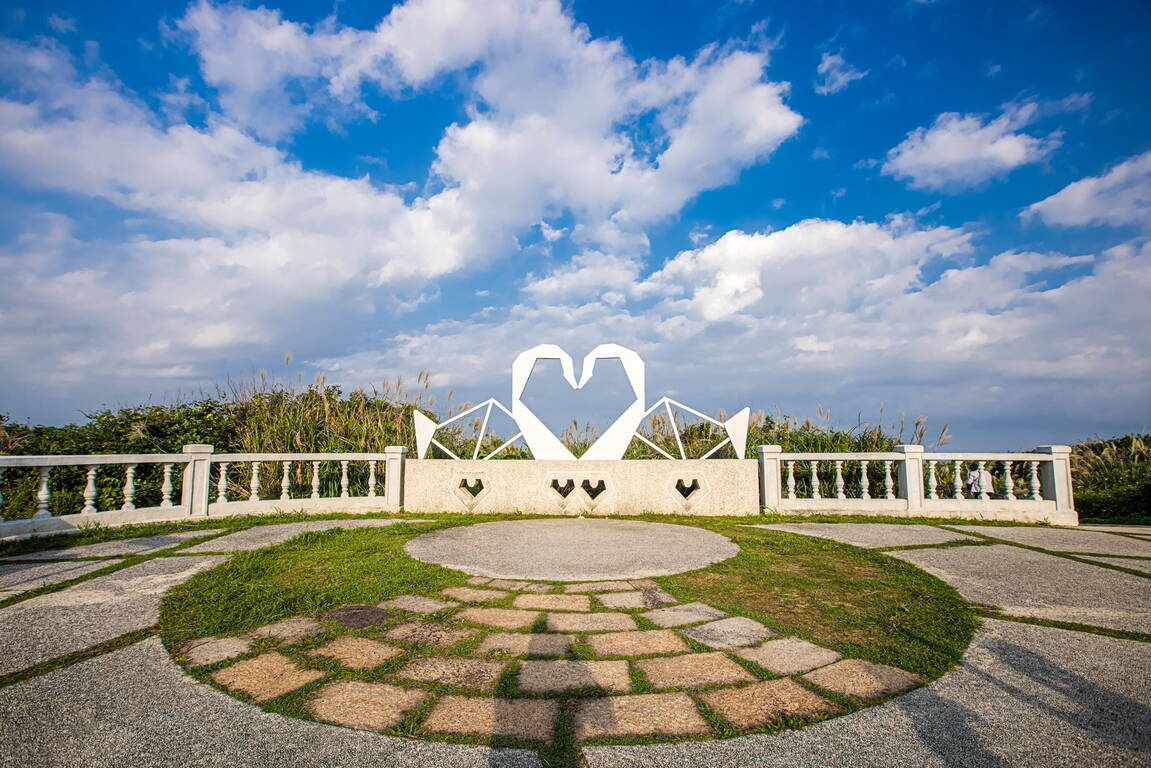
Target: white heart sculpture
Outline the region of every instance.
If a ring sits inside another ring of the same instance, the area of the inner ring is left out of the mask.
[[[644,363],[636,352],[616,344],[601,344],[584,358],[580,380],[575,379],[573,361],[569,354],[557,345],[541,344],[519,354],[512,365],[512,414],[534,458],[541,460],[571,460],[576,458],[571,452],[533,412],[522,402],[521,398],[537,361],[541,359],[556,359],[560,361],[564,378],[575,389],[581,389],[592,378],[596,361],[603,359],[619,359],[622,363],[635,399],[607,430],[578,458],[589,460],[617,460],[622,458],[645,413],[645,376]]]

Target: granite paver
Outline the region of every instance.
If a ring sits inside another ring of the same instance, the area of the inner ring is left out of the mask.
[[[909,524],[859,523],[781,523],[746,526],[795,533],[829,539],[865,548],[875,548],[935,544],[962,540],[979,541],[974,537],[968,536],[928,525]]]
[[[380,608],[404,611],[409,613],[428,614],[435,613],[449,608],[458,606],[459,602],[438,600],[422,596],[408,595],[402,595],[380,603]]]
[[[338,528],[343,529],[370,527],[380,527],[403,523],[429,522],[425,520],[401,520],[370,518],[368,519],[350,519],[320,520],[283,524],[258,526],[195,545],[181,552],[190,553],[229,552],[254,550],[282,543],[302,533],[327,530]]]
[[[354,604],[349,604],[330,609],[321,614],[320,618],[335,621],[349,629],[358,630],[386,622],[392,618],[393,614],[384,609],[374,605]]]
[[[649,611],[639,615],[662,627],[676,627],[727,617],[726,613],[700,602],[693,602]]]
[[[421,725],[421,730],[425,732],[512,738],[547,743],[552,741],[559,705],[558,700],[538,699],[508,699],[488,697],[469,697],[454,695],[448,695],[441,698]]]
[[[609,737],[623,737],[656,734],[675,736],[710,734],[711,729],[690,697],[684,693],[663,693],[584,699],[578,703],[575,718],[575,739],[579,741]]]
[[[1125,536],[1120,536],[1105,532],[1020,526],[974,526],[962,525],[955,528],[1025,545],[1060,552],[1078,552],[1108,555],[1122,555],[1151,557],[1151,541],[1143,541]]]
[[[191,667],[210,664],[230,659],[250,651],[252,643],[252,638],[245,636],[234,636],[230,637],[213,637],[194,640],[187,643],[177,650],[177,655],[188,657],[187,666]]]
[[[633,662],[636,668],[643,672],[652,686],[657,689],[678,688],[695,688],[755,681],[755,677],[740,665],[720,652],[712,652],[666,657],[643,659]]]
[[[1111,557],[1082,556],[1085,560],[1119,566],[1125,568],[1151,574],[1151,559],[1143,559]]]
[[[810,717],[838,710],[837,706],[791,679],[780,679],[760,682],[738,688],[720,689],[699,693],[700,699],[727,721],[738,728],[749,728],[766,724],[782,716],[799,717]]]
[[[432,683],[437,683],[460,689],[487,691],[492,689],[509,662],[503,661],[447,656],[449,657],[424,657],[411,660],[395,673],[396,678]]]
[[[600,688],[611,691],[626,692],[632,690],[626,661],[613,661],[527,660],[522,663],[518,678],[518,685],[521,690],[532,693],[555,692],[592,688]]]
[[[891,666],[855,659],[845,659],[805,674],[804,679],[822,687],[843,694],[866,700],[899,692],[923,682],[921,676]]]
[[[493,589],[497,589],[511,591],[523,591],[533,584],[527,581],[502,579],[493,579],[488,582],[487,586]]]
[[[669,654],[690,652],[691,648],[681,637],[671,630],[642,630],[595,634],[587,636],[587,642],[597,656],[638,656],[650,654]]]
[[[292,661],[279,653],[269,652],[234,664],[211,673],[212,679],[223,686],[246,693],[255,701],[260,702],[288,693],[324,676],[324,672],[300,668]]]
[[[385,631],[380,636],[388,640],[409,643],[415,643],[442,648],[448,648],[476,635],[476,630],[459,627],[451,627],[433,622],[407,621]]]
[[[598,595],[597,598],[605,607],[613,609],[652,609],[678,602],[673,596],[661,589],[652,589],[638,590],[627,592],[617,592]]]
[[[707,646],[718,649],[726,649],[750,645],[777,634],[761,623],[745,617],[731,617],[682,630],[684,635]]]
[[[841,653],[814,644],[796,637],[787,637],[775,640],[770,640],[755,648],[742,648],[734,652],[739,656],[755,663],[774,674],[789,675],[807,672],[834,662],[842,657]]]
[[[288,644],[295,643],[308,637],[328,631],[326,627],[318,621],[304,617],[293,617],[265,625],[252,630],[251,634],[256,637],[269,638]]]
[[[498,651],[513,655],[554,656],[564,656],[569,654],[575,638],[568,635],[549,633],[506,633],[494,632],[484,637],[476,649],[476,653],[485,653]]]
[[[352,728],[380,731],[397,726],[409,711],[420,705],[430,697],[430,693],[418,689],[404,688],[388,684],[353,680],[336,682],[322,687],[307,705],[310,711],[318,718]]]
[[[632,630],[637,629],[636,621],[630,615],[619,613],[552,613],[547,615],[547,627],[550,632],[590,632]]]
[[[334,658],[344,666],[355,669],[368,669],[377,667],[401,652],[399,648],[365,638],[349,635],[342,635],[317,648],[305,651],[305,655]]]
[[[474,603],[489,603],[501,600],[507,597],[509,593],[501,590],[481,589],[469,587],[451,587],[442,590],[443,594],[460,601]]]
[[[6,593],[2,597],[8,597],[44,586],[71,580],[114,564],[120,561],[102,561],[35,563],[14,563],[0,564],[0,592]]]
[[[492,579],[488,577],[473,576],[467,579],[467,583],[474,586],[478,586],[485,585],[492,581]]]
[[[583,593],[598,592],[627,591],[635,589],[629,581],[599,581],[597,582],[587,582],[575,584],[569,584],[564,586],[565,593]]]
[[[34,560],[67,559],[86,557],[99,557],[123,555],[139,555],[148,554],[177,545],[189,540],[220,533],[227,529],[205,529],[110,541],[55,550],[47,550],[6,558],[10,560]]]
[[[531,626],[541,614],[540,612],[511,609],[491,608],[466,608],[454,616],[463,621],[509,629],[523,629]]]
[[[590,600],[586,595],[564,594],[547,595],[543,594],[528,594],[517,596],[513,602],[513,607],[532,610],[589,611],[591,610]]]

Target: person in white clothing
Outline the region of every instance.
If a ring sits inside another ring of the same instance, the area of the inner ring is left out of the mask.
[[[984,491],[989,496],[994,493],[993,476],[987,469],[972,469],[967,476],[967,485],[970,498],[979,498]]]

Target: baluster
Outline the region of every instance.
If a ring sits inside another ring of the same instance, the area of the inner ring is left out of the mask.
[[[936,465],[936,460],[927,460],[926,464],[928,477],[928,499],[938,499],[937,488]]]
[[[283,465],[281,481],[281,489],[280,500],[287,500],[291,498],[289,493],[290,477],[290,473],[291,461],[283,461],[282,464]]]
[[[796,499],[795,488],[794,461],[787,461],[787,490],[789,499]]]
[[[1007,500],[1015,500],[1014,489],[1014,481],[1012,477],[1012,461],[1003,461],[1004,481],[1004,498]]]
[[[259,462],[253,461],[251,464],[251,476],[249,488],[250,493],[248,501],[259,501],[260,475],[260,466]]]
[[[953,484],[954,494],[954,499],[964,499],[962,488],[963,486],[963,480],[962,476],[963,466],[961,460],[953,460],[954,476]]]
[[[376,469],[376,461],[370,459],[368,462],[369,471],[368,486],[368,491],[367,496],[372,498],[376,497],[376,484],[377,480]]]
[[[96,466],[88,466],[86,469],[86,484],[83,493],[84,506],[81,511],[82,514],[87,514],[94,513],[98,511],[95,505],[96,495]]]
[[[349,462],[346,460],[341,460],[340,498],[349,498],[348,485],[348,466]]]
[[[228,503],[227,492],[227,476],[229,465],[226,461],[219,464],[219,472],[217,484],[217,495],[216,502],[221,504]]]
[[[163,466],[163,476],[161,489],[162,497],[160,507],[172,507],[172,493],[173,489],[172,482],[172,472],[173,464],[166,462]]]
[[[892,475],[892,466],[893,462],[890,460],[884,460],[884,499],[895,499]]]
[[[869,481],[867,472],[869,461],[865,460],[861,460],[860,464],[861,466],[860,473],[861,499],[870,499],[869,486]]]
[[[845,499],[843,474],[842,471],[842,460],[837,460],[834,462],[835,466],[835,479],[836,499]]]
[[[4,514],[2,489],[0,489],[0,522],[5,520]],[[0,467],[0,480],[2,480],[4,469],[3,467]]]
[[[811,483],[812,487],[811,496],[812,499],[818,499],[822,498],[820,490],[818,472],[819,461],[813,459],[810,464]]]
[[[134,499],[135,489],[135,476],[136,464],[126,464],[125,480],[123,494],[124,502],[121,509],[126,510],[131,510],[135,509]]]
[[[990,497],[988,491],[984,486],[984,469],[985,461],[979,461],[976,463],[976,467],[980,480],[979,484],[980,488],[979,498],[982,500],[988,500]]]
[[[312,464],[311,491],[311,498],[316,499],[320,498],[319,489],[320,480],[319,479],[319,471],[320,461],[313,461]]]
[[[37,504],[33,518],[43,518],[50,517],[49,505],[50,501],[49,476],[50,467],[38,467],[39,475],[39,485],[37,493]]]
[[[1038,474],[1038,461],[1031,461],[1029,464],[1029,475],[1030,497],[1033,500],[1038,501],[1042,499]]]

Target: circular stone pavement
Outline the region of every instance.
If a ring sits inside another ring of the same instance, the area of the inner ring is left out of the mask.
[[[668,575],[701,568],[729,558],[738,553],[739,547],[725,536],[696,527],[631,521],[583,518],[490,522],[435,531],[413,538],[405,544],[405,549],[412,557],[475,575],[493,578],[565,581],[590,581],[639,578]]]

